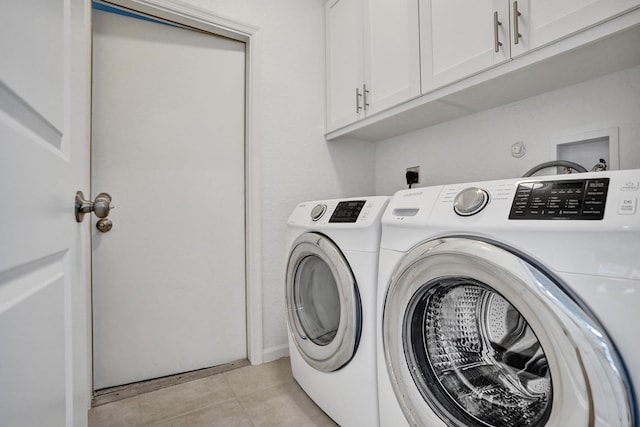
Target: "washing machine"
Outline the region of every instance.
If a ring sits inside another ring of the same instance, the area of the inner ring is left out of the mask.
[[[428,187],[400,191],[392,197],[382,221],[379,279],[378,381],[381,426],[638,426],[638,399],[633,391],[640,388],[640,216],[638,209],[640,170],[630,170],[537,177]]]
[[[291,367],[295,379],[316,404],[341,426],[379,426],[378,410],[376,366],[376,315],[377,279],[381,218],[389,198],[378,196],[305,202],[296,206],[288,221],[288,244],[289,250],[286,274],[286,299]]]

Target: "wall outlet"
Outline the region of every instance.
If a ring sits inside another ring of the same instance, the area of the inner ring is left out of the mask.
[[[410,167],[406,168],[406,172],[405,177],[406,177],[407,185],[418,184],[420,183],[419,175],[420,171],[420,167],[418,166],[412,166],[414,167]]]

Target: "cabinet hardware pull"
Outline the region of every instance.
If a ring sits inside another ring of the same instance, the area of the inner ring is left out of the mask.
[[[498,13],[496,10],[494,13],[494,32],[495,52],[499,52],[500,46],[502,46],[502,44],[499,40],[499,27],[503,24],[499,21],[498,17]]]
[[[362,96],[359,91],[359,88],[356,88],[356,114],[359,114],[360,110],[362,110],[362,108],[360,105],[360,99]]]
[[[363,100],[364,110],[367,111],[367,110],[370,105],[368,101],[368,94],[371,92],[366,88],[366,84],[363,84]]]
[[[518,10],[518,1],[514,1],[513,4],[514,26],[514,43],[515,45],[519,44],[519,40],[522,36],[523,35],[519,33],[519,18],[522,14]]]

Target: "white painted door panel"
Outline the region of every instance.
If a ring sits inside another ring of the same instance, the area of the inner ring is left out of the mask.
[[[368,105],[366,114],[373,114],[396,105],[420,94],[420,64],[418,4],[418,0],[407,0],[391,2],[387,0],[367,0],[365,4],[365,43],[364,58],[365,80],[370,91],[367,97]]]
[[[328,1],[325,6],[326,31],[325,33],[326,41],[327,115],[327,130],[331,131],[354,122],[364,116],[364,109],[357,110],[357,102],[362,107],[362,97],[358,102],[356,96],[356,89],[362,94],[363,74],[363,33],[362,0],[338,0],[336,1]]]
[[[86,426],[90,394],[88,310],[89,268],[89,223],[77,224],[74,214],[74,197],[77,189],[89,193],[89,26],[87,2],[66,0],[48,1],[26,0],[17,2],[3,2],[0,24],[0,192],[0,423],[7,426]]]
[[[518,9],[521,14],[518,20],[519,32],[522,36],[517,44],[512,45],[512,56],[516,56],[578,32],[632,9],[640,6],[640,0],[565,0],[561,1],[553,0],[518,0]],[[510,1],[512,8],[514,1]]]
[[[103,234],[94,229],[93,252],[95,389],[189,371],[246,358],[244,211],[244,112],[245,48],[243,43],[183,29],[94,10],[94,58],[92,183],[95,193],[106,191],[112,195],[115,208],[109,216],[115,224],[110,232]]]
[[[504,0],[424,0],[421,4],[420,10],[421,30],[422,92],[426,93],[434,89],[461,79],[509,59],[509,15],[508,2]],[[498,25],[498,41],[503,44],[495,52],[494,16],[495,11],[502,25]]]

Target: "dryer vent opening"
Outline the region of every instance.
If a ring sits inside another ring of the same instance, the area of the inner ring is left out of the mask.
[[[470,278],[445,278],[426,284],[413,298],[405,314],[404,325],[406,359],[415,366],[410,370],[423,396],[440,415],[452,421],[454,425],[479,426],[507,425],[512,426],[540,426],[545,424],[551,412],[552,392],[552,381],[546,357],[539,341],[525,319],[509,302],[493,289]]]

